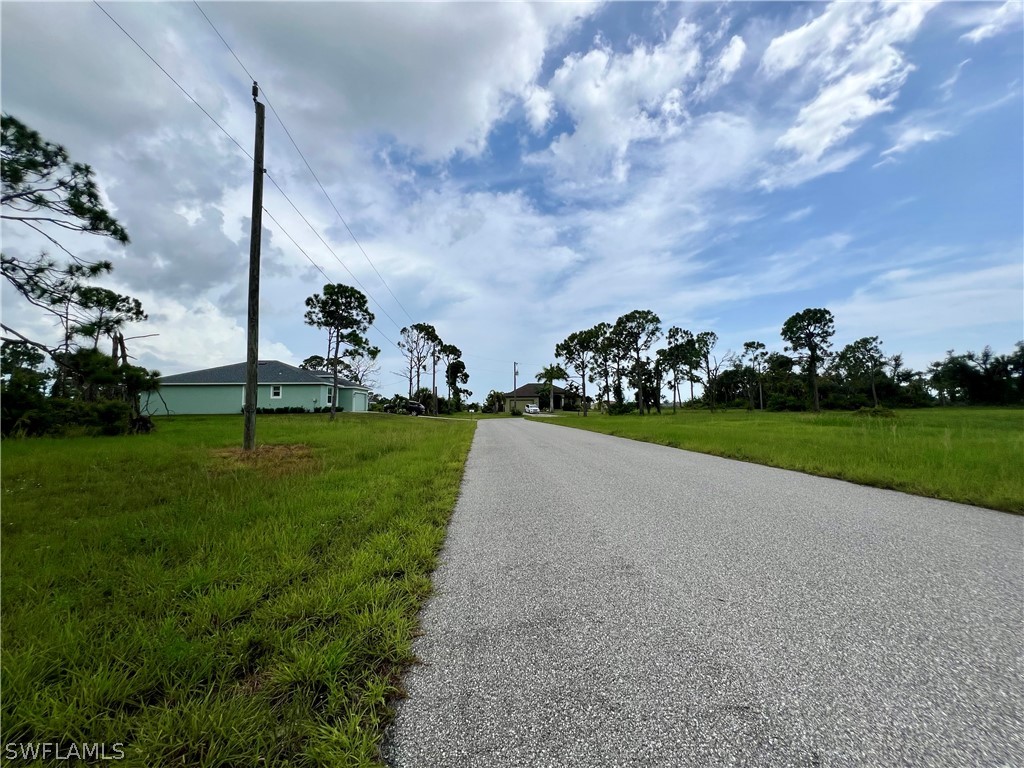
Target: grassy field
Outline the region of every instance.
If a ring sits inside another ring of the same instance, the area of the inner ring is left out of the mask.
[[[923,495],[1024,514],[1024,409],[998,408],[935,408],[899,411],[894,418],[875,418],[846,413],[768,413],[740,411],[684,411],[646,416],[567,415],[549,422],[675,447]]]
[[[311,416],[260,416],[256,457],[241,457],[242,417],[182,417],[160,421],[154,435],[123,438],[4,441],[2,473],[2,742],[51,742],[124,744],[125,764],[135,766],[345,766],[374,764],[403,666],[411,661],[418,609],[430,589],[429,577],[457,494],[474,424],[371,415],[342,415],[336,423]]]

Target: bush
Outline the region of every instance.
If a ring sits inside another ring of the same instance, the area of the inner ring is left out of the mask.
[[[896,412],[883,406],[877,407],[863,407],[853,412],[853,416],[857,417],[880,418],[897,418]]]
[[[510,415],[515,416],[519,416],[523,415],[521,411],[517,408],[513,407],[510,412]]]
[[[618,403],[613,403],[608,407],[608,415],[627,415],[636,412],[637,408],[635,402],[628,402],[620,404]]]
[[[803,399],[788,395],[771,395],[766,404],[766,410],[771,411],[803,411],[807,409]]]
[[[130,404],[119,400],[86,401],[69,399],[49,398],[40,401],[36,408],[25,411],[14,421],[5,425],[4,436],[62,436],[72,434],[80,434],[88,436],[110,436],[126,434],[133,431],[132,412]]]

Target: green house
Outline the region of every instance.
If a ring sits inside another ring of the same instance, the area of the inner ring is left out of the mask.
[[[154,414],[218,414],[241,413],[244,402],[246,363],[239,363],[230,365],[161,377],[159,391],[143,396],[143,412]],[[332,374],[328,372],[309,371],[272,360],[258,362],[258,396],[257,407],[270,409],[283,408],[301,408],[307,411],[330,406],[332,397]],[[338,384],[338,409],[347,412],[364,412],[368,410],[369,388],[339,377]]]

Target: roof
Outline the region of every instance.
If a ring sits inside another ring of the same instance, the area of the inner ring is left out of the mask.
[[[545,384],[537,383],[529,383],[521,386],[513,392],[503,393],[504,397],[539,397],[540,393],[539,390],[543,387],[547,388]],[[559,395],[564,395],[571,394],[566,390],[556,385],[552,385],[554,394]]]
[[[211,385],[231,384],[244,385],[246,376],[246,362],[160,377],[160,385],[206,384]],[[257,378],[259,384],[313,384],[320,385],[331,381],[328,374],[301,369],[275,360],[258,361]],[[339,386],[349,388],[369,389],[355,382],[338,377]]]

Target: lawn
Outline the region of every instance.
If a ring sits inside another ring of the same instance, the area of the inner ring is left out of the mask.
[[[431,589],[429,579],[457,494],[474,424],[391,417],[299,415],[259,417],[257,455],[241,457],[242,417],[179,417],[159,421],[157,432],[144,437],[5,440],[2,470],[2,742],[81,744],[123,744],[124,764],[135,766],[374,765],[403,667],[410,663],[419,607]]]
[[[878,418],[846,413],[765,413],[754,411],[684,411],[646,416],[567,415],[547,423],[573,427],[870,485],[1024,514],[1024,408],[933,408],[897,411],[894,418]]]
[[[462,419],[464,420],[477,421],[485,419],[511,418],[511,414],[503,412],[499,413],[471,413],[464,411],[441,415],[442,418]]]

